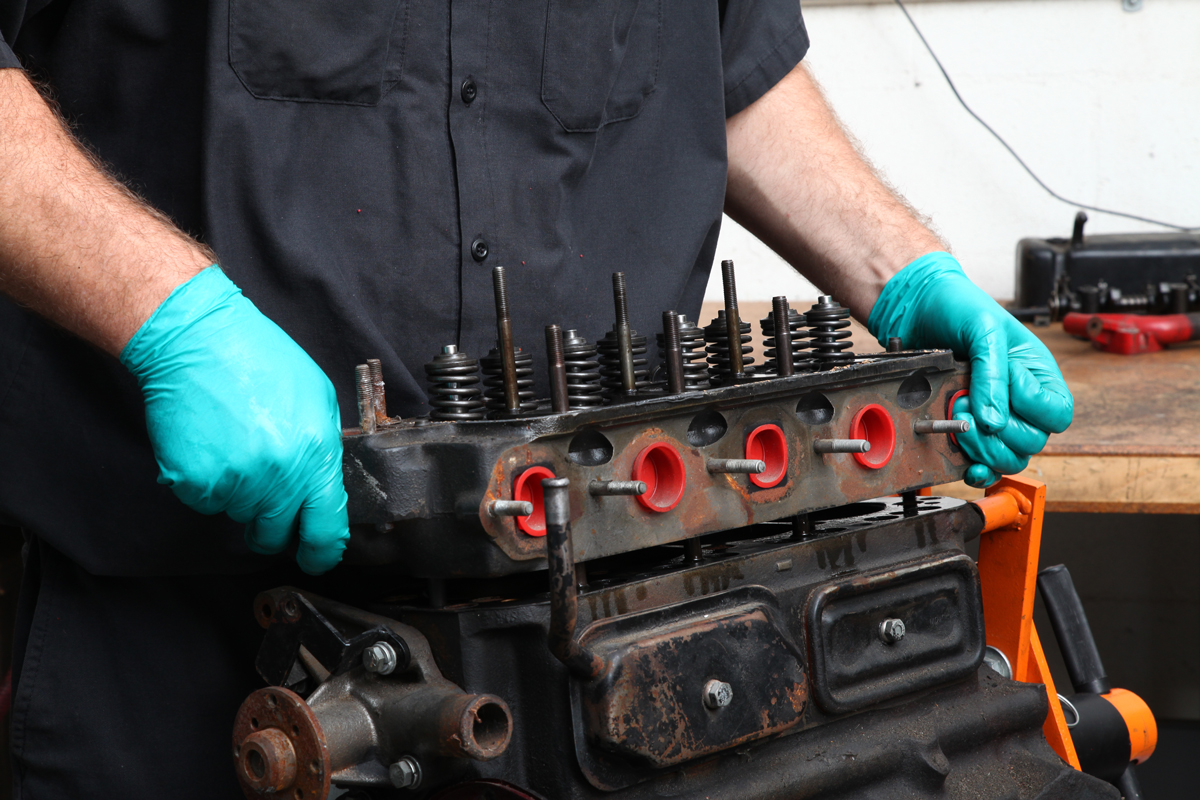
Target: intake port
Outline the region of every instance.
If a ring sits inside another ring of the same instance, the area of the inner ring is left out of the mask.
[[[637,496],[638,502],[648,509],[655,512],[666,512],[672,510],[679,502],[683,495],[686,483],[686,471],[682,458],[674,448],[667,444],[659,442],[650,445],[641,451],[634,461],[632,471],[632,480],[645,482],[647,488],[646,492]]]
[[[865,440],[871,444],[869,451],[862,453],[854,453],[854,459],[862,466],[873,469],[880,469],[889,462],[895,449],[896,435],[895,425],[888,411],[878,404],[871,404],[859,410],[852,419],[850,434],[851,439]]]
[[[544,498],[541,480],[557,477],[549,468],[535,466],[527,469],[516,478],[513,485],[513,499],[517,501],[527,501],[533,505],[533,514],[515,517],[518,527],[526,534],[537,537],[545,536],[546,532]]]
[[[765,465],[763,472],[749,475],[750,482],[761,488],[768,488],[778,485],[783,479],[786,473],[788,460],[787,440],[781,428],[774,424],[765,424],[754,429],[747,437],[745,444],[745,459],[762,461]]]

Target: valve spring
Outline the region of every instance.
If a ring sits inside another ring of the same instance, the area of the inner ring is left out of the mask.
[[[686,390],[702,390],[711,388],[704,346],[704,331],[694,323],[687,319],[686,315],[680,314],[680,340],[684,366],[684,382]],[[665,336],[661,332],[656,335],[657,344],[662,359],[665,363]]]
[[[804,315],[789,307],[788,319],[791,337],[794,370],[798,372],[815,369],[817,361],[809,350],[812,344],[808,339],[812,334],[805,329],[806,321]],[[774,331],[774,310],[759,322],[764,339],[764,355],[766,368],[777,373]]]
[[[564,358],[566,367],[569,409],[573,410],[600,406],[603,402],[600,367],[597,345],[590,343],[575,330],[567,330],[564,334]]]
[[[430,362],[423,365],[431,387],[429,403],[432,409],[430,418],[436,420],[485,420],[485,404],[480,383],[478,360],[458,351],[456,345],[448,345]]]
[[[494,416],[503,415],[506,411],[502,362],[499,348],[493,347],[481,361],[483,376],[484,394],[487,409]],[[519,348],[515,348],[514,358],[515,362],[520,408],[523,413],[536,411],[537,403],[533,388],[533,353],[525,353]]]
[[[707,355],[708,373],[712,385],[719,386],[729,383],[731,374],[728,337],[725,310],[718,310],[717,317],[703,329],[704,338],[707,343],[705,350]],[[751,340],[751,324],[747,321],[742,321],[739,326],[740,338],[742,349],[744,370],[747,375],[754,374]]]
[[[610,330],[597,344],[604,399],[606,403],[611,402],[614,395],[622,393],[620,362],[616,332]],[[640,391],[650,386],[647,354],[647,337],[630,330],[630,337],[633,360],[636,390]]]
[[[848,349],[852,347],[850,331],[844,330],[850,326],[849,316],[850,312],[827,295],[821,295],[816,303],[805,315],[808,326],[812,329],[811,335],[814,341],[812,347],[819,369],[826,369],[854,363],[855,354]]]

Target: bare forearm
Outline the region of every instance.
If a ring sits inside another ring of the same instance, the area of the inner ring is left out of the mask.
[[[3,68],[0,72],[0,290],[39,313],[115,355],[173,289],[213,262],[211,254],[109,177],[84,152],[21,71]]]
[[[764,96],[727,122],[729,174],[726,198],[726,213],[753,232],[820,288],[835,295],[861,320],[865,320],[888,279],[912,260],[928,252],[945,249],[945,244],[920,221],[915,213],[884,184],[857,152],[803,63]]]

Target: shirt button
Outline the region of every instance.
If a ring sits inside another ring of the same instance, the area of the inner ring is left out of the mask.
[[[476,99],[478,93],[477,86],[473,79],[468,77],[461,84],[460,94],[463,102],[469,105]]]
[[[481,238],[476,238],[471,245],[471,253],[474,259],[478,262],[482,262],[488,256],[488,246],[485,240]]]

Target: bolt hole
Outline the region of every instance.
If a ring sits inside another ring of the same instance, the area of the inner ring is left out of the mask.
[[[315,760],[310,762],[309,768],[311,773],[315,775],[319,774],[321,771],[321,765],[319,761]]]
[[[251,726],[256,729],[258,729],[260,724],[258,719],[253,717],[251,719]]]
[[[728,425],[723,415],[713,409],[708,409],[698,414],[692,421],[687,430],[686,437],[690,445],[694,447],[701,447],[713,444],[722,438],[728,430]]]
[[[294,795],[297,800],[301,800],[304,796],[304,791],[300,788],[295,788]]]
[[[267,695],[266,700],[266,704],[268,707],[273,709],[277,707],[277,699],[272,695]]]
[[[260,752],[256,749],[252,749],[247,752],[246,763],[247,769],[255,780],[261,780],[266,776],[267,768],[265,760]]]
[[[268,603],[264,603],[261,608],[261,612],[264,617],[268,619],[273,617],[273,610],[272,606]]]
[[[297,725],[292,725],[292,731],[294,735],[298,736],[300,732],[299,726]]]
[[[897,401],[902,408],[909,409],[914,409],[926,403],[932,395],[932,388],[930,382],[923,374],[917,373],[909,377],[902,382],[898,390]]]
[[[603,465],[612,459],[614,451],[612,443],[602,434],[593,430],[585,430],[573,437],[568,448],[568,459],[578,465],[591,467]]]
[[[796,415],[803,422],[810,425],[826,424],[833,419],[834,409],[829,399],[820,392],[812,392],[800,397],[796,407]]]

